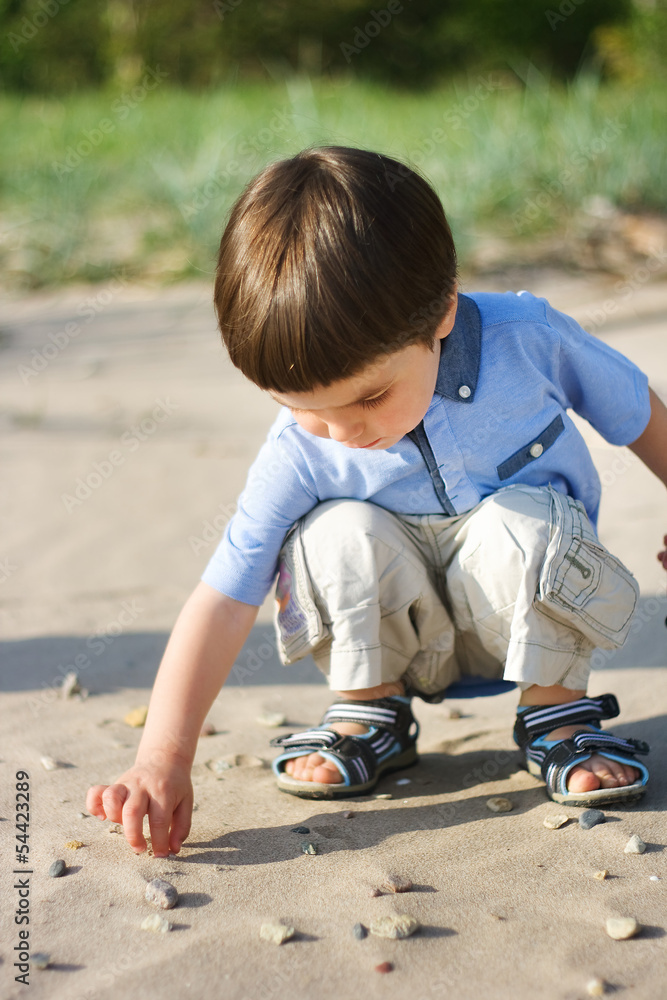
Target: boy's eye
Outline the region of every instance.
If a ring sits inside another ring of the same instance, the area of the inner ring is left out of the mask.
[[[365,408],[372,408],[381,405],[390,395],[389,391],[386,391],[379,396],[374,398],[362,401],[361,405]]]

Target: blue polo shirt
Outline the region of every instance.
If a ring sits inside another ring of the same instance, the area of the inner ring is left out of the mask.
[[[638,439],[651,417],[647,377],[629,360],[581,328],[572,318],[553,309],[544,299],[521,293],[459,295],[455,326],[443,341],[434,396],[421,424],[388,450],[349,449],[337,441],[315,437],[300,427],[287,409],[282,408],[249,472],[237,510],[201,579],[219,591],[247,604],[260,605],[274,582],[280,548],[289,528],[318,503],[339,497],[370,501],[394,513],[461,515],[498,489],[511,484],[548,485],[583,502],[594,525],[600,501],[600,482],[587,447],[567,411],[573,409],[613,445],[626,445]]]

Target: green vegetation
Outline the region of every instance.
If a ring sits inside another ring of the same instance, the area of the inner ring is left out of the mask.
[[[524,86],[514,73],[485,73],[420,94],[340,77],[334,80],[295,75],[272,85],[246,83],[203,93],[181,91],[156,75],[143,77],[135,86],[73,95],[64,103],[53,97],[0,97],[0,261],[5,286],[34,287],[76,279],[105,280],[114,274],[170,280],[213,273],[218,239],[228,210],[245,183],[266,163],[312,144],[339,144],[378,149],[416,166],[439,189],[464,259],[480,233],[492,233],[509,243],[545,232],[564,233],[587,197],[600,196],[626,211],[664,211],[667,207],[665,137],[667,109],[659,89],[643,82],[599,84],[595,77],[582,75],[569,84],[550,84],[534,70]]]

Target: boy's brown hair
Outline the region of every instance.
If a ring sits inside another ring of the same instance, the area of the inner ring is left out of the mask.
[[[422,177],[400,162],[376,152],[347,147],[329,146],[307,148],[293,157],[269,165],[249,183],[233,207],[220,244],[214,299],[221,333],[233,364],[260,388],[284,393],[307,392],[356,374],[386,354],[418,342],[433,347],[434,334],[451,303],[456,277],[456,255],[451,233],[439,197]]]

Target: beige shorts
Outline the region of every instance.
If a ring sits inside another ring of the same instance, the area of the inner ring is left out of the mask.
[[[453,517],[397,515],[369,502],[342,499],[321,503],[292,527],[280,553],[276,621],[280,656],[286,665],[311,653],[335,691],[357,690],[400,679],[429,700],[436,700],[449,685],[467,675],[515,681],[519,687],[561,685],[575,690],[586,688],[594,648],[619,648],[627,637],[639,590],[630,572],[600,544],[581,503],[552,489],[515,485],[502,488],[465,514]]]

